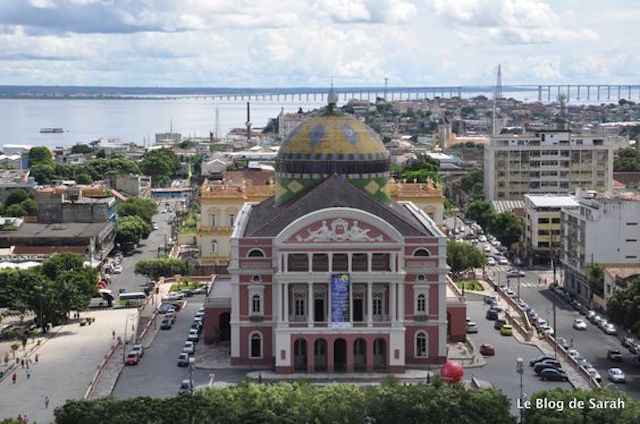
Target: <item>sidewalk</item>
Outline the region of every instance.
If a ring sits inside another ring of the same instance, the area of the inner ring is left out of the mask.
[[[326,385],[337,381],[348,383],[349,382],[356,382],[369,381],[370,383],[377,384],[382,379],[391,375],[395,377],[402,383],[426,383],[428,378],[431,379],[436,375],[437,371],[432,371],[420,369],[408,369],[402,374],[376,373],[314,373],[310,374],[301,372],[290,374],[278,374],[271,370],[259,371],[252,371],[247,373],[247,378],[257,381],[283,381],[300,380],[323,381]]]

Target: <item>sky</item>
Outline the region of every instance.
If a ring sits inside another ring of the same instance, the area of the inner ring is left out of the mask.
[[[640,0],[0,0],[0,85],[84,85],[194,87],[270,87],[327,86],[332,78],[336,86],[382,86],[386,76],[392,86],[494,85],[498,62],[502,66],[503,85],[586,83],[640,84]]]

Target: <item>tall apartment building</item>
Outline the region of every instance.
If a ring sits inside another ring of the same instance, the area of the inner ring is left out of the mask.
[[[484,191],[486,200],[522,200],[524,194],[563,193],[572,193],[579,188],[594,190],[600,192],[613,192],[613,144],[609,137],[593,135],[574,134],[567,130],[544,130],[531,135],[503,135],[492,137],[484,152]]]
[[[563,228],[563,246],[561,254],[561,261],[564,273],[564,286],[585,304],[591,299],[588,275],[590,264],[600,264],[605,268],[636,267],[640,266],[640,196],[636,195],[608,197],[600,197],[592,192],[588,195],[582,194],[577,197],[579,206],[575,210],[563,209],[561,216]],[[606,299],[612,294],[610,286],[607,293],[594,293],[593,301],[604,308]]]

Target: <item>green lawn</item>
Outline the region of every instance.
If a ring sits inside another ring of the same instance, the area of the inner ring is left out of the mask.
[[[484,288],[481,283],[480,283],[476,280],[464,280],[462,281],[457,281],[456,284],[462,289],[467,290],[482,291],[485,289]]]
[[[170,289],[170,292],[178,292],[182,290],[193,290],[206,285],[206,283],[193,281],[191,280],[184,280],[180,283],[173,283]]]

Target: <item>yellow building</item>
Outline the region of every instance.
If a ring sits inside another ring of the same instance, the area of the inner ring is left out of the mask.
[[[197,226],[197,243],[200,250],[200,264],[204,266],[219,267],[225,268],[228,263],[230,250],[229,239],[232,231],[232,227],[239,211],[245,203],[259,203],[275,194],[276,185],[261,185],[257,186],[247,185],[233,185],[211,184],[206,180],[201,189],[201,211]],[[395,201],[411,202],[417,207],[427,213],[440,228],[443,224],[444,206],[444,198],[441,189],[431,184],[409,183],[400,183],[392,181],[389,185],[390,197]]]

